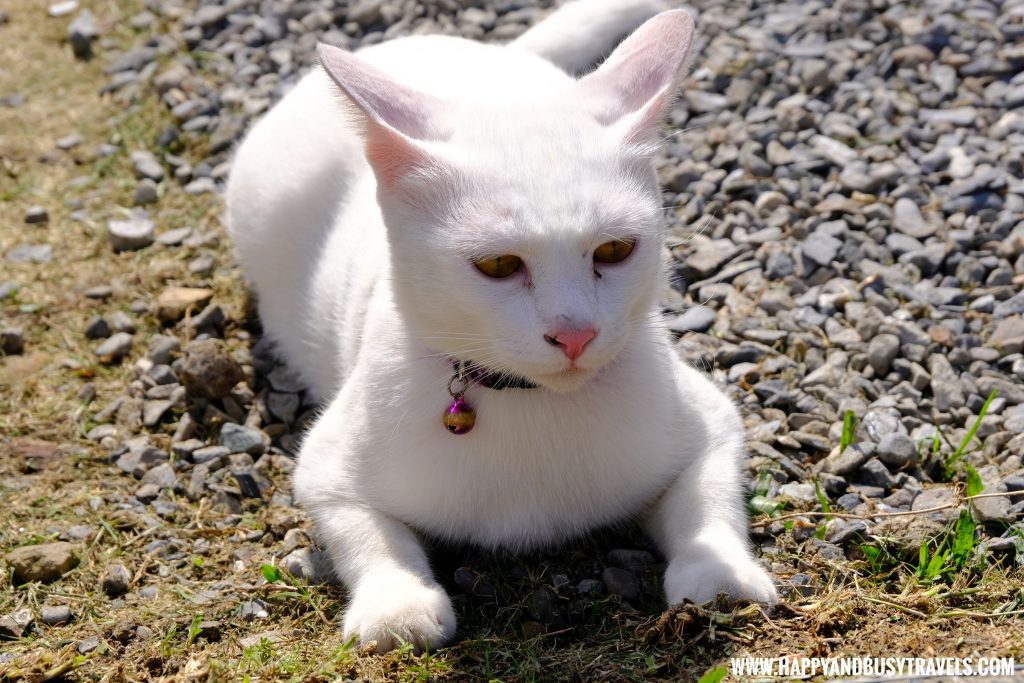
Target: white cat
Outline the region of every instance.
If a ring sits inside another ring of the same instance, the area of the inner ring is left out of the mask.
[[[654,0],[583,0],[566,6],[506,48],[439,36],[400,39],[352,54],[322,45],[319,68],[308,75],[253,129],[237,153],[228,190],[229,229],[248,277],[256,287],[262,323],[284,359],[327,405],[301,447],[294,483],[296,499],[311,513],[319,540],[351,594],[343,631],[388,649],[402,641],[437,647],[453,637],[456,622],[450,600],[432,574],[416,534],[516,549],[552,544],[626,517],[639,517],[668,560],[664,584],[668,602],[707,601],[720,592],[774,604],[777,591],[748,548],[740,468],[744,452],[743,427],[735,407],[709,380],[679,360],[660,324],[656,300],[663,279],[661,195],[652,165],[660,121],[671,105],[693,35],[693,19],[679,9],[657,14],[627,38],[597,70],[577,81],[559,67],[578,68],[601,57],[612,41],[658,11]],[[491,387],[499,377],[511,378],[506,388]]]

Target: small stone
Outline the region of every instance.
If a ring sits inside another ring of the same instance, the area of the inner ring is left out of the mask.
[[[878,458],[886,465],[898,471],[916,464],[917,460],[917,450],[914,442],[908,435],[897,432],[887,434],[883,437],[877,447]]]
[[[40,621],[45,624],[51,626],[61,625],[72,621],[72,614],[70,608],[65,605],[44,605],[40,611]]]
[[[112,333],[109,325],[105,319],[99,316],[95,316],[88,321],[85,330],[85,337],[92,340],[103,339],[109,337]]]
[[[155,335],[151,340],[146,357],[156,365],[169,365],[172,361],[173,354],[180,352],[180,343],[176,338],[163,335]]]
[[[629,570],[641,570],[654,564],[656,560],[649,552],[643,550],[613,549],[608,554],[608,562],[614,566]]]
[[[632,602],[636,600],[640,594],[640,582],[633,572],[617,567],[607,567],[602,574],[602,580],[609,592],[620,595],[626,600]]]
[[[916,239],[923,239],[935,235],[936,229],[927,223],[921,213],[916,203],[904,197],[897,200],[894,206],[893,227],[900,232]]]
[[[149,428],[155,427],[161,420],[168,410],[170,410],[174,404],[172,400],[150,400],[143,403],[143,425]]]
[[[156,183],[158,183],[163,180],[165,173],[163,167],[152,153],[146,150],[139,150],[131,153],[131,159],[135,173],[139,179],[148,179]]]
[[[223,342],[216,339],[207,339],[192,342],[185,347],[184,361],[179,374],[182,383],[191,393],[212,398],[219,398],[227,395],[235,385],[245,377],[240,366],[228,352]]]
[[[21,331],[18,329],[8,327],[4,327],[0,329],[0,352],[6,356],[21,354],[24,350],[24,337]]]
[[[271,414],[278,419],[288,424],[294,423],[300,407],[300,399],[298,395],[294,393],[270,392],[267,397],[267,407]]]
[[[836,258],[843,243],[839,240],[835,238],[820,232],[814,232],[804,242],[802,246],[802,251],[805,257],[812,261],[812,262],[821,266],[828,266]]]
[[[79,4],[78,0],[64,0],[51,4],[48,8],[48,15],[55,18],[68,15],[75,11],[78,8]]]
[[[68,26],[68,39],[76,59],[87,60],[92,57],[92,44],[98,37],[100,33],[98,25],[94,16],[88,9],[83,9]]]
[[[86,138],[79,133],[73,133],[58,139],[56,144],[59,149],[66,151],[70,150],[84,143]]]
[[[132,578],[131,572],[122,564],[118,563],[109,566],[101,581],[101,585],[104,592],[111,598],[118,597],[126,593],[130,586]]]
[[[25,223],[30,224],[44,224],[48,222],[49,218],[47,210],[41,206],[32,206],[25,212]]]
[[[110,298],[113,294],[113,289],[108,285],[99,285],[87,289],[82,292],[83,296],[90,299],[103,300]]]
[[[584,579],[579,582],[576,587],[576,591],[577,595],[586,596],[591,596],[604,595],[606,588],[602,581],[595,579]]]
[[[144,177],[137,185],[134,194],[134,201],[135,205],[140,206],[153,204],[157,202],[159,198],[159,190],[157,184],[152,180]]]
[[[188,263],[188,268],[189,272],[200,277],[204,277],[210,274],[215,269],[215,260],[211,254],[201,254]]]
[[[965,405],[966,398],[958,377],[946,357],[940,353],[934,353],[929,358],[929,372],[931,376],[931,386],[936,409],[942,412],[947,412],[951,409],[961,407]]]
[[[112,329],[116,332],[122,332],[132,334],[137,330],[133,321],[128,315],[121,311],[115,311],[110,316],[109,321]]]
[[[133,209],[128,219],[108,222],[108,231],[111,244],[115,252],[137,250],[147,247],[154,242],[154,223],[147,212],[141,209]]]
[[[197,330],[208,332],[213,332],[221,329],[226,319],[226,315],[220,305],[214,303],[208,305],[197,315],[190,320],[191,327]]]
[[[230,449],[220,446],[208,446],[206,447],[196,448],[192,453],[193,462],[197,464],[207,464],[226,456],[230,454]]]
[[[864,444],[852,444],[843,450],[832,453],[819,463],[818,467],[821,471],[838,476],[844,476],[855,471],[868,461],[875,450]]]
[[[974,511],[974,517],[978,522],[992,525],[1002,528],[1015,522],[1017,517],[1013,510],[1011,501],[1004,497],[975,498],[970,503]]]
[[[263,495],[253,467],[232,468],[231,473],[238,484],[242,498],[261,499]]]
[[[162,245],[167,246],[177,246],[183,243],[186,239],[190,237],[193,231],[192,227],[183,227],[166,231],[157,236],[156,241]]]
[[[30,628],[33,622],[32,612],[28,609],[22,609],[0,617],[0,638],[11,639],[17,639],[22,637]]]
[[[541,587],[533,592],[526,598],[525,605],[527,613],[534,619],[544,624],[551,624],[558,615],[558,600],[556,595],[547,587]]]
[[[146,483],[153,484],[162,489],[167,488],[174,488],[177,484],[177,475],[172,465],[165,462],[154,467],[146,472],[142,477],[141,482]]]
[[[48,244],[21,244],[10,250],[6,255],[6,259],[12,262],[19,263],[47,263],[52,260],[53,250],[52,246]]]
[[[168,287],[161,292],[157,299],[157,315],[164,323],[176,322],[183,317],[190,308],[194,309],[212,298],[213,294],[212,290],[206,289],[175,287]]]
[[[79,654],[85,655],[99,648],[100,644],[99,636],[94,635],[85,638],[77,642],[76,648]]]
[[[943,523],[951,521],[958,515],[957,510],[951,506],[956,500],[954,492],[946,487],[937,487],[924,490],[915,498],[911,507],[914,512],[938,507],[942,509],[928,513],[927,517]]]
[[[900,343],[898,336],[882,333],[872,338],[867,348],[868,361],[874,370],[877,377],[883,377],[889,372],[892,362],[898,354]]]
[[[797,482],[790,482],[779,487],[778,495],[783,498],[791,500],[811,502],[817,500],[815,488],[813,484]]]
[[[229,449],[230,453],[247,453],[255,455],[262,454],[266,449],[262,434],[259,430],[232,423],[225,423],[222,427],[220,437],[221,445]]]
[[[258,599],[248,600],[242,603],[239,609],[239,615],[242,620],[246,622],[250,622],[256,619],[265,619],[269,617],[269,608],[266,602]]]
[[[47,583],[53,582],[78,566],[79,560],[76,546],[66,542],[54,542],[20,547],[6,554],[5,559],[7,563],[14,571],[14,579],[16,583],[25,583],[35,581]]]
[[[132,335],[124,332],[120,332],[111,336],[98,347],[95,352],[101,363],[107,364],[111,364],[120,360],[130,352],[133,341]]]
[[[297,578],[307,580],[311,583],[320,583],[329,579],[333,575],[329,560],[319,549],[306,547],[295,550],[284,558],[283,563],[288,572]]]

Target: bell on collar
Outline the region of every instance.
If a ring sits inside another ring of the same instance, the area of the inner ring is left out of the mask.
[[[474,427],[476,419],[476,415],[475,411],[465,400],[463,396],[455,396],[453,401],[443,415],[442,418],[443,423],[448,431],[453,434],[458,435],[466,434]]]

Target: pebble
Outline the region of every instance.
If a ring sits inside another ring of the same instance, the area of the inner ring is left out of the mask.
[[[184,316],[189,309],[193,309],[199,305],[209,301],[213,295],[212,290],[196,288],[176,287],[168,287],[161,292],[157,300],[157,316],[164,322],[175,322]]]
[[[917,463],[917,449],[913,440],[908,435],[897,432],[884,435],[877,446],[877,456],[882,463],[897,471],[905,469]]]
[[[127,592],[130,586],[132,577],[131,572],[122,564],[116,563],[109,566],[106,571],[101,580],[101,586],[105,594],[112,598],[121,596]]]
[[[236,384],[245,377],[240,366],[228,352],[223,342],[215,339],[193,341],[184,348],[184,360],[178,373],[182,383],[191,393],[212,398],[220,398],[226,396]]]
[[[25,211],[25,223],[30,224],[46,224],[49,220],[49,215],[46,209],[41,206],[33,206]]]
[[[119,332],[110,336],[101,345],[96,348],[95,353],[101,363],[108,364],[116,363],[126,356],[131,350],[133,342],[133,338],[131,334],[123,332]]]
[[[88,9],[83,9],[68,26],[68,40],[77,59],[87,60],[92,57],[92,44],[100,35],[99,27],[94,16]]]
[[[79,565],[78,549],[74,544],[66,542],[52,542],[36,545],[24,546],[8,552],[5,556],[6,563],[13,569],[14,582],[25,583],[35,581],[50,583],[60,578]]]
[[[25,345],[24,337],[21,330],[7,326],[0,328],[0,350],[4,356],[18,355],[24,352]]]
[[[5,615],[0,616],[0,639],[18,639],[28,632],[33,623],[32,612],[28,609],[21,609]]]
[[[73,616],[69,607],[65,605],[44,605],[40,610],[40,621],[49,626],[56,626],[68,623],[72,620]]]
[[[625,601],[634,602],[640,597],[640,584],[639,580],[634,573],[625,569],[618,567],[608,567],[602,573],[601,578],[604,585],[610,593],[620,595]]]
[[[108,229],[110,242],[115,252],[129,251],[142,249],[152,244],[154,240],[154,223],[147,212],[141,209],[133,209],[128,218],[124,220],[108,221]]]
[[[247,453],[255,455],[262,454],[266,449],[263,436],[259,430],[232,423],[226,423],[221,427],[220,440],[222,446],[228,449],[230,453]]]
[[[152,152],[145,150],[138,150],[131,153],[130,157],[136,176],[140,179],[147,179],[157,183],[163,180],[165,173],[163,167]]]

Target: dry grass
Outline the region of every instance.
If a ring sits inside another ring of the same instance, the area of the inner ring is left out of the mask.
[[[335,622],[344,604],[344,592],[335,586],[296,587],[263,582],[258,567],[279,557],[284,531],[296,524],[292,509],[252,505],[236,524],[223,525],[224,514],[181,498],[177,515],[165,527],[152,527],[117,504],[131,495],[137,484],[110,465],[103,451],[83,438],[94,408],[78,396],[92,382],[99,405],[122,392],[132,365],[100,366],[82,332],[88,317],[127,308],[136,299],[150,304],[165,285],[197,283],[184,266],[197,250],[158,248],[117,255],[108,246],[104,224],[130,204],[134,182],[127,156],[135,148],[150,147],[168,116],[151,95],[130,103],[97,97],[103,61],[77,63],[62,40],[68,19],[45,18],[45,3],[36,1],[9,6],[10,24],[0,28],[0,65],[0,96],[18,92],[28,97],[22,108],[0,110],[0,253],[24,242],[52,244],[53,261],[43,265],[2,263],[3,277],[22,283],[17,295],[0,303],[3,320],[25,331],[26,355],[0,359],[0,546],[2,550],[54,538],[72,525],[92,525],[96,533],[81,543],[82,564],[57,583],[13,586],[9,574],[0,579],[0,614],[50,604],[69,604],[76,618],[66,626],[37,626],[35,633],[0,648],[0,679],[42,681],[57,676],[85,680],[336,680],[340,678],[404,681],[447,680],[560,681],[691,680],[731,655],[1024,656],[1024,596],[1020,569],[995,567],[957,572],[948,582],[921,584],[910,566],[893,561],[881,570],[861,562],[828,563],[785,532],[771,561],[775,575],[785,584],[796,571],[811,576],[810,593],[795,593],[768,618],[752,606],[723,607],[721,611],[685,606],[664,614],[657,602],[631,606],[611,597],[572,608],[570,623],[549,633],[530,612],[529,595],[550,583],[555,570],[600,564],[609,548],[623,546],[622,534],[609,533],[545,555],[481,557],[469,549],[438,548],[433,555],[443,577],[460,565],[470,565],[496,587],[493,599],[459,598],[460,641],[439,653],[418,655],[406,650],[378,656],[341,641]],[[172,181],[164,184],[165,195],[153,213],[160,230],[187,225],[220,233],[217,201],[185,195]],[[243,287],[224,243],[207,247],[222,266],[210,284],[232,319],[241,320]],[[157,587],[156,597],[111,601],[97,586],[110,562],[123,562],[133,571],[134,586]],[[85,1],[107,26],[105,38],[123,46],[136,39],[120,21],[139,9],[137,0]],[[55,454],[29,465],[11,437],[29,436],[56,444]],[[241,602],[260,597],[270,606],[270,618],[247,623],[237,614]],[[164,538],[180,544],[181,557],[171,560],[144,551],[148,543]],[[24,210],[37,203],[49,209],[50,222],[42,227],[23,224]],[[111,284],[115,294],[105,302],[86,300],[80,292],[96,284]],[[77,130],[87,141],[69,153],[56,151],[56,139]],[[103,160],[92,153],[99,143],[114,140],[121,152]],[[160,329],[155,317],[140,315],[138,340]],[[77,642],[98,636],[98,649],[78,655]],[[90,219],[74,222],[67,202],[84,207]],[[242,544],[238,539],[251,531],[264,533],[261,542]],[[659,575],[653,570],[642,577],[655,596]],[[192,628],[198,621],[217,621],[217,632]],[[625,544],[644,544],[627,530]],[[153,635],[139,638],[137,626],[145,626]],[[274,481],[287,487],[283,472]]]

